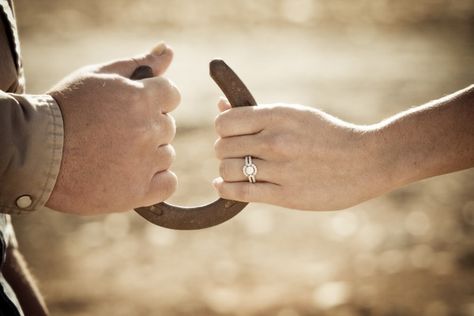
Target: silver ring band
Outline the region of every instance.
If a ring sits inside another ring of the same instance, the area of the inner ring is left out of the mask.
[[[245,156],[245,163],[242,170],[243,170],[243,174],[247,177],[249,182],[252,183],[256,183],[256,178],[257,170],[258,172],[256,165],[252,162],[252,158],[249,154],[248,156]]]

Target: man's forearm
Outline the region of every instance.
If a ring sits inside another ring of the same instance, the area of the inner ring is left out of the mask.
[[[421,179],[469,168],[474,166],[474,84],[455,93],[401,113],[374,126],[374,132],[381,164],[380,168],[385,174],[392,189]]]

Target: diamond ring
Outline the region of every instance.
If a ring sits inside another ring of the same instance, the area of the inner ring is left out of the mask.
[[[257,169],[256,165],[252,162],[252,158],[250,155],[245,157],[245,163],[242,170],[243,170],[243,174],[247,177],[249,182],[252,183],[256,183],[256,179],[255,177],[257,173]]]

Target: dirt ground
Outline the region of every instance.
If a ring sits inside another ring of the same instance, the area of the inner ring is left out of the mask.
[[[234,219],[217,227],[199,231],[181,232],[153,226],[133,212],[81,218],[50,211],[14,218],[18,239],[43,292],[53,315],[81,316],[86,315],[256,315],[301,316],[309,315],[364,316],[374,315],[393,316],[474,316],[474,170],[467,170],[417,183],[344,211],[315,213],[296,211],[253,203]],[[179,177],[180,186],[170,202],[188,205],[207,202],[217,197],[209,182],[217,175],[217,161],[213,155],[215,105],[221,93],[208,75],[208,62],[215,57],[223,58],[239,73],[261,103],[284,102],[315,106],[345,120],[363,124],[374,123],[401,110],[441,96],[474,83],[474,1],[312,1],[308,0],[224,1],[35,1],[17,0],[17,12],[29,93],[41,93],[71,71],[81,66],[139,53],[163,39],[174,48],[176,59],[167,74],[182,90],[183,102],[175,114],[178,126],[175,144],[177,158],[173,169]]]

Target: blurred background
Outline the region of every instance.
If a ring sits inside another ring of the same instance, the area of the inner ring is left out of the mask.
[[[53,315],[81,316],[86,315],[257,315],[300,316],[311,315],[362,316],[381,315],[474,316],[474,170],[468,170],[416,183],[345,211],[313,213],[253,204],[233,219],[217,227],[193,232],[174,231],[154,226],[133,212],[82,218],[46,211],[14,218],[20,244],[42,289]],[[283,0],[245,1],[85,0],[15,0],[29,93],[41,93],[74,69],[84,65],[132,55],[145,51],[162,39],[174,48],[176,59],[167,74],[181,89],[184,101],[175,113],[178,125],[175,143],[177,158],[173,168],[179,177],[179,187],[171,202],[187,205],[209,202],[217,196],[209,183],[218,173],[213,147],[215,136],[213,128],[217,100],[221,93],[208,75],[208,62],[216,56],[225,59],[247,84],[260,103],[280,102],[299,103],[319,108],[348,121],[364,124],[376,122],[406,108],[437,98],[474,83],[474,0],[353,0]]]

